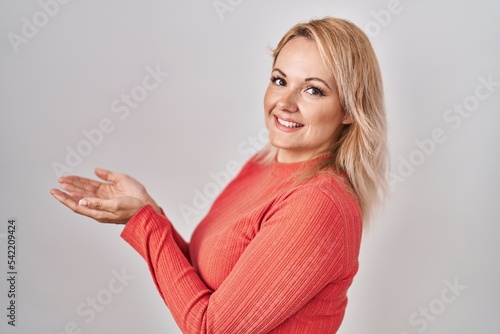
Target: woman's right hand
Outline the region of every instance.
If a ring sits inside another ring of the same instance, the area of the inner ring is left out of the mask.
[[[61,183],[61,188],[68,192],[71,197],[77,202],[83,198],[88,198],[111,199],[121,197],[134,197],[139,199],[146,204],[150,204],[156,211],[161,214],[161,209],[149,195],[143,185],[133,178],[125,174],[117,173],[102,169],[96,167],[95,173],[99,178],[108,182],[102,182],[78,176],[69,176],[61,177],[57,180]]]

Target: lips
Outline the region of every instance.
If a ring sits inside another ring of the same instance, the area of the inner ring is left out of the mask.
[[[291,121],[284,120],[276,116],[275,116],[277,120],[278,123],[283,126],[290,129],[299,128],[305,126],[302,124]]]

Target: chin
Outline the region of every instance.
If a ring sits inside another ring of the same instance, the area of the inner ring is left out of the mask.
[[[284,143],[281,141],[274,141],[270,140],[270,144],[276,148],[282,150],[291,151],[297,149],[297,147],[296,146],[289,143]]]
[[[275,135],[271,132],[269,132],[269,141],[271,145],[277,148],[282,149],[290,149],[292,148],[292,144],[288,141],[283,138],[278,138],[281,136],[277,136]]]

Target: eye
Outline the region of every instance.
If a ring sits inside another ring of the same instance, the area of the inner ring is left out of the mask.
[[[279,77],[272,77],[271,80],[275,85],[280,86],[286,86],[286,81],[283,79]]]
[[[310,87],[309,87],[304,91],[307,92],[309,94],[317,96],[324,96],[324,95],[323,91],[320,88],[312,86]]]

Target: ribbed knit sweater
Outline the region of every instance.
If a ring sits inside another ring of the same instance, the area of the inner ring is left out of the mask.
[[[158,290],[183,333],[218,333],[222,334],[265,333],[335,333],[341,324],[347,303],[347,291],[358,268],[358,258],[362,228],[361,212],[356,199],[344,186],[340,176],[321,174],[300,183],[294,182],[294,173],[305,166],[301,163],[263,165],[250,160],[217,198],[209,212],[196,228],[189,244],[182,239],[166,216],[156,213],[149,204],[140,209],[125,226],[122,236],[146,261]]]

